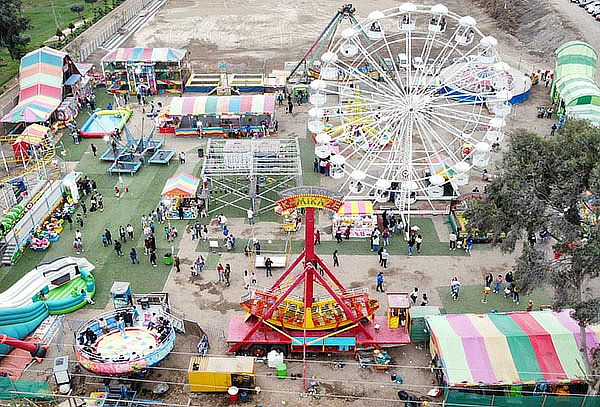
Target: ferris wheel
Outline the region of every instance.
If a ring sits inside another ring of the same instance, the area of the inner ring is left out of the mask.
[[[510,112],[512,78],[507,65],[501,61],[495,48],[497,40],[480,32],[474,18],[455,14],[442,5],[426,6],[404,3],[398,7],[370,12],[367,18],[345,29],[321,57],[318,76],[310,85],[311,90],[308,128],[315,136],[317,157],[330,160],[330,177],[344,180],[340,190],[348,197],[373,199],[378,202],[393,202],[404,217],[420,205],[433,205],[434,200],[447,199],[468,181],[469,172],[473,167],[484,169],[489,165],[491,148],[504,138],[505,118]]]

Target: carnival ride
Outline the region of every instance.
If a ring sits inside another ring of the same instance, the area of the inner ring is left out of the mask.
[[[75,356],[80,364],[89,371],[110,375],[125,374],[143,374],[147,369],[160,363],[172,351],[175,341],[175,331],[185,332],[183,321],[169,314],[168,295],[164,293],[154,293],[137,296],[131,293],[130,284],[125,282],[114,282],[111,291],[115,310],[103,313],[80,326],[76,332]]]
[[[84,258],[60,257],[52,261],[40,264],[20,279],[6,291],[0,293],[0,333],[22,340],[35,330],[40,323],[49,315],[70,313],[84,306],[87,302],[87,297],[93,297],[96,287],[94,278],[91,273],[95,267]],[[9,348],[0,344],[0,357],[8,353]]]
[[[380,308],[378,301],[370,297],[367,288],[347,289],[329,269],[322,259],[315,252],[314,238],[315,228],[315,209],[324,209],[337,212],[343,203],[327,190],[311,187],[297,187],[282,192],[283,198],[276,203],[283,210],[301,208],[305,211],[305,248],[270,288],[251,288],[250,292],[242,298],[241,306],[250,316],[234,315],[230,320],[227,338],[230,352],[264,357],[270,350],[277,349],[285,354],[289,352],[316,353],[331,353],[356,352],[359,348],[401,345],[409,343],[410,302],[407,293],[388,293],[388,305],[387,316],[376,316],[375,312]],[[300,273],[293,273],[299,265]],[[303,372],[306,379],[306,364]]]
[[[308,127],[316,142],[315,155],[331,164],[330,176],[343,181],[340,190],[347,198],[373,200],[380,203],[393,202],[408,225],[410,213],[445,213],[447,201],[460,194],[457,188],[468,183],[471,168],[484,169],[490,164],[492,144],[501,143],[504,137],[505,118],[510,113],[513,90],[524,91],[527,87],[524,77],[509,75],[496,50],[497,40],[481,32],[474,18],[450,12],[444,5],[427,6],[404,3],[397,7],[371,12],[367,18],[343,30],[337,39],[330,39],[327,49],[320,57],[319,77],[310,84],[311,94]]]

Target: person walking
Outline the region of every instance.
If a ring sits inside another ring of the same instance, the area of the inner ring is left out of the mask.
[[[73,219],[69,213],[65,213],[63,216],[63,219],[66,220],[69,225],[69,230],[72,230]]]
[[[121,225],[119,227],[119,233],[120,239],[122,242],[126,242],[127,240],[126,236],[126,232],[125,228]]]
[[[114,249],[116,253],[116,255],[120,257],[121,256],[123,255],[122,250],[122,246],[120,241],[116,240],[114,242]]]
[[[383,268],[387,268],[387,263],[389,256],[389,254],[386,249],[383,249],[382,253],[381,254],[381,261]]]
[[[173,267],[174,267],[176,272],[178,273],[182,270],[180,270],[180,266],[181,262],[179,256],[175,255],[173,258]]]
[[[91,142],[90,146],[92,153],[94,157],[97,157],[97,150],[96,146],[92,143]]]
[[[227,265],[226,263],[225,269],[223,274],[226,286],[229,287],[230,285],[231,267],[229,263]]]
[[[257,278],[254,272],[252,272],[250,276],[250,284],[254,286],[258,285],[257,284]]]
[[[333,267],[339,267],[340,265],[338,255],[338,250],[334,250],[332,257],[333,257]]]
[[[247,211],[247,217],[249,225],[254,225],[254,213],[252,209],[253,208],[248,208]]]
[[[384,249],[383,247],[380,247],[377,253],[378,253],[379,259],[379,265],[382,266],[383,266],[382,257],[382,253]]]
[[[451,292],[451,296],[454,301],[456,301],[459,299],[460,287],[460,283],[457,277],[455,276],[456,277],[452,277],[450,284]]]
[[[321,242],[321,235],[319,230],[316,230],[314,234],[315,238],[315,240],[314,244],[320,244]]]
[[[266,269],[266,277],[272,277],[272,269],[273,261],[269,258],[271,257],[266,257],[266,258],[264,261],[264,262]]]
[[[387,246],[389,245],[389,241],[390,233],[388,227],[386,227],[383,229],[382,236],[382,240],[383,246]]]
[[[379,252],[380,246],[380,239],[378,234],[375,234],[372,238],[372,251],[377,252]]]
[[[423,294],[422,296],[422,300],[420,306],[427,306],[429,302],[429,300],[427,294]]]
[[[75,233],[75,239],[76,239],[80,241],[82,240],[82,234],[80,230],[81,229],[77,229]]]
[[[518,305],[520,304],[520,291],[519,289],[515,284],[512,288],[513,298],[513,302],[515,302],[517,306]]]
[[[131,248],[129,255],[132,262],[132,264],[139,264],[139,261],[137,257],[137,253],[135,249],[136,248]]]
[[[416,249],[418,254],[420,254],[421,250],[421,246],[422,246],[423,239],[421,234],[418,234],[415,239]]]
[[[294,106],[292,101],[290,100],[288,100],[288,106],[287,113],[292,114],[293,112],[293,108]]]
[[[452,250],[456,250],[457,242],[457,234],[453,231],[451,231],[449,235],[449,250],[454,251]]]
[[[244,270],[243,274],[244,288],[247,289],[249,288],[250,280],[248,272],[248,270]]]
[[[149,258],[150,262],[151,263],[153,267],[157,267],[157,261],[156,252],[153,248],[151,251],[150,249],[150,254]]]
[[[376,291],[380,292],[384,292],[383,284],[384,282],[384,277],[383,272],[379,272],[377,275],[376,280]]]
[[[126,231],[130,240],[133,240],[134,236],[134,229],[132,225],[131,224],[127,224],[126,229]]]
[[[84,200],[82,200],[81,203],[81,208],[83,213],[83,217],[86,217],[87,215],[87,206]]]
[[[416,240],[414,235],[411,235],[407,244],[408,255],[411,256],[413,255],[414,245],[416,244]]]
[[[79,227],[79,228],[83,229],[84,227],[84,221],[82,215],[78,213],[76,216],[76,220]]]

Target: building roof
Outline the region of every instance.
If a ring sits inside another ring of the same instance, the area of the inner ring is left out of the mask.
[[[337,214],[340,216],[352,216],[373,215],[373,203],[370,201],[345,201],[342,207],[338,210]]]
[[[171,197],[184,197],[195,196],[201,180],[188,174],[184,172],[180,172],[167,180],[165,185],[161,193],[162,196]]]
[[[583,361],[579,349],[581,345],[580,329],[576,321],[572,319],[568,310],[558,312],[544,311],[479,314],[440,315],[426,316],[435,349],[442,362],[447,384],[451,386],[462,386],[488,384],[501,385],[521,383],[548,382],[570,382],[584,379]],[[587,328],[587,344],[589,348],[597,347],[600,341],[600,325]]]
[[[119,48],[115,49],[102,58],[101,62],[176,62],[182,60],[188,52],[184,49],[166,48],[139,48]]]
[[[177,116],[182,115],[228,114],[256,114],[273,113],[275,110],[275,97],[270,95],[251,95],[247,96],[209,96],[187,97],[179,97],[171,99],[169,114]]]

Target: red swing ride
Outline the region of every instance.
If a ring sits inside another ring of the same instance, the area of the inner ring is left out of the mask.
[[[355,353],[361,349],[410,344],[410,301],[407,293],[387,293],[388,307],[386,316],[374,315],[379,308],[379,301],[370,297],[366,288],[347,289],[315,252],[315,211],[319,209],[337,212],[343,204],[333,193],[325,189],[314,187],[297,187],[281,192],[283,198],[276,203],[282,209],[303,209],[305,214],[305,248],[270,288],[256,288],[242,298],[241,305],[247,315],[235,315],[230,319],[226,341],[230,352],[263,357],[271,350],[276,349],[286,355],[292,352],[302,352],[304,361],[309,354]],[[302,374],[306,379],[306,362]]]

